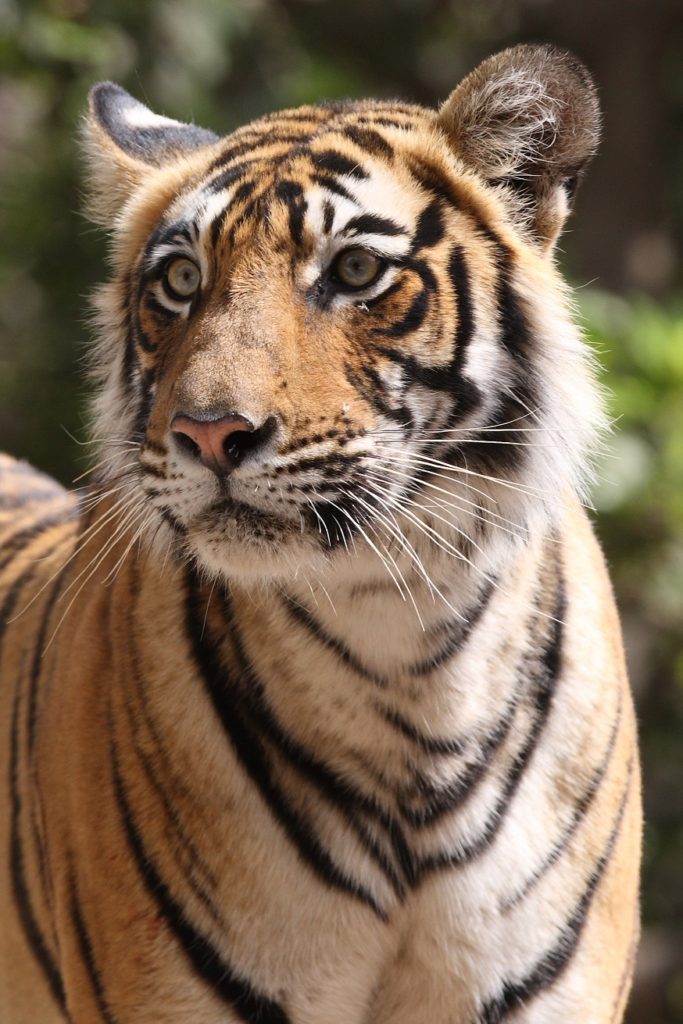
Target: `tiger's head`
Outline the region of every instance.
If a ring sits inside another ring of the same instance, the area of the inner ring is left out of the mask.
[[[165,530],[177,549],[210,573],[242,579],[280,579],[307,567],[337,574],[440,573],[446,563],[468,566],[521,539],[534,517],[553,517],[561,492],[584,487],[586,458],[602,419],[591,364],[573,322],[552,252],[580,175],[597,145],[599,115],[594,88],[585,69],[570,55],[550,47],[519,46],[490,58],[464,79],[438,111],[399,102],[335,102],[268,115],[224,137],[156,115],[115,85],[105,82],[91,91],[87,133],[94,220],[113,231],[113,279],[98,293],[96,436],[107,449],[99,470],[100,482],[144,501],[149,535]]]

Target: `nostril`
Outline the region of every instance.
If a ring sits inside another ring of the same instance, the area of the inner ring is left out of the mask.
[[[271,415],[260,428],[247,431],[235,431],[226,437],[223,444],[224,452],[238,464],[243,460],[246,455],[263,447],[275,433],[277,426],[277,419]]]
[[[255,439],[256,432],[238,431],[227,437],[223,443],[224,452],[229,456],[238,464],[249,451],[253,449],[258,443]]]
[[[174,437],[179,447],[188,454],[196,458],[200,457],[201,453],[200,446],[190,437],[186,434],[179,431],[174,431]]]

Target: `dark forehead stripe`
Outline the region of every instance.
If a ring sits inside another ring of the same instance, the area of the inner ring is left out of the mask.
[[[332,203],[327,199],[323,201],[323,232],[328,235],[331,231],[333,226],[335,214],[335,209]]]
[[[367,233],[390,236],[394,236],[405,234],[405,230],[401,226],[391,219],[379,215],[369,214],[365,213],[354,217],[349,220],[345,226],[344,233],[364,234]]]
[[[355,201],[348,189],[336,178],[329,174],[322,174],[318,173],[312,175],[311,179],[313,183],[317,184],[324,189],[350,201]]]
[[[219,156],[214,159],[207,169],[206,173],[210,174],[228,167],[232,161],[244,156],[249,156],[255,160],[257,154],[261,154],[259,158],[261,162],[266,162],[274,156],[268,151],[279,147],[287,147],[302,144],[311,138],[311,133],[288,133],[280,134],[270,129],[252,133],[252,137],[246,139],[232,139]]]
[[[333,174],[346,175],[362,180],[368,178],[368,174],[357,162],[334,150],[329,149],[321,152],[312,152],[311,159],[314,166],[320,170]]]
[[[243,161],[224,170],[209,182],[207,187],[212,193],[217,193],[228,189],[251,171],[255,171],[257,162],[255,161]]]
[[[235,159],[257,150],[280,146],[294,147],[308,142],[324,133],[334,131],[341,133],[365,150],[389,157],[393,156],[393,148],[375,127],[407,128],[415,127],[429,117],[429,113],[416,106],[380,102],[370,103],[366,102],[334,102],[271,114],[239,129],[228,138],[224,149],[208,168],[208,174],[225,166]],[[353,173],[348,170],[340,171],[328,166],[320,169],[333,170],[337,173]]]
[[[372,155],[392,159],[394,155],[394,149],[381,133],[373,129],[355,125],[347,125],[342,130],[342,134],[359,147]]]
[[[303,187],[299,182],[287,179],[279,182],[276,188],[276,195],[287,205],[289,212],[290,233],[295,244],[301,244],[303,233],[303,222],[307,205],[305,200]]]

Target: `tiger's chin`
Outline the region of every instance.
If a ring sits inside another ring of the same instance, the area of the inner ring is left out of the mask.
[[[329,568],[329,555],[320,544],[320,538],[312,534],[298,523],[289,522],[242,504],[232,503],[218,510],[209,510],[192,521],[185,534],[184,542],[199,566],[209,574],[250,584],[289,581],[300,575],[319,574]]]

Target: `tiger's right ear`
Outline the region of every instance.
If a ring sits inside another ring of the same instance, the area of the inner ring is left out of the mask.
[[[458,156],[489,183],[499,188],[501,195],[507,196],[514,219],[546,251],[551,250],[565,221],[576,186],[597,147],[600,131],[600,113],[595,86],[587,70],[572,54],[550,45],[520,45],[503,51],[485,60],[463,80],[441,107],[437,121]]]
[[[213,132],[158,115],[132,97],[122,87],[110,82],[103,82],[92,88],[89,94],[88,111],[85,123],[85,148],[89,172],[89,214],[96,223],[109,227],[125,201],[153,170],[174,162],[201,148],[214,144],[219,139]]]

